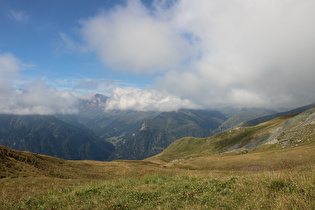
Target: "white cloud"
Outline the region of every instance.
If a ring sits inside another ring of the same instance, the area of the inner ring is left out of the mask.
[[[11,54],[4,54],[0,56],[0,113],[11,114],[54,114],[58,113],[67,114],[72,114],[78,111],[76,107],[77,100],[70,92],[66,91],[59,91],[54,88],[48,87],[45,83],[40,80],[26,84],[24,84],[24,90],[19,89],[15,87],[15,80],[19,77],[18,73],[22,68],[23,66],[27,66],[20,61]]]
[[[106,102],[106,110],[110,110],[114,109],[125,110],[150,111],[171,111],[183,108],[193,109],[202,108],[188,100],[183,100],[175,96],[149,89],[145,90],[134,88],[127,88],[123,89],[121,88],[117,88],[113,90],[112,95]]]
[[[78,112],[78,109],[76,107],[77,100],[70,92],[66,91],[59,91],[54,88],[48,87],[43,81],[37,80],[39,81],[32,82],[28,85],[26,91],[20,91],[16,90],[16,94],[13,102],[10,106],[12,113],[17,114],[57,114],[55,113],[62,114],[73,114]]]
[[[313,21],[315,17],[313,10],[315,2],[306,0],[298,1],[270,1],[234,1],[230,0],[214,1],[188,1],[182,0],[169,10],[172,27],[176,27],[199,38],[195,45],[200,55],[199,59],[194,59],[187,68],[168,72],[157,80],[157,84],[162,88],[176,95],[190,99],[196,103],[211,106],[215,104],[231,104],[264,106],[281,105],[298,105],[313,102],[315,97],[315,85],[314,81],[315,75],[315,38],[315,25]]]
[[[167,22],[162,20],[158,17],[151,15],[143,5],[138,1],[128,1],[127,7],[117,7],[113,10],[102,13],[92,18],[81,21],[83,37],[90,49],[96,51],[104,65],[117,70],[130,71],[136,73],[149,73],[161,71],[176,67],[187,57],[189,48],[188,45],[177,31],[173,28]]]
[[[27,22],[30,18],[29,19],[29,15],[25,14],[25,12],[21,11],[10,10],[10,12],[9,16],[15,20],[19,22]]]
[[[83,38],[90,50],[97,52],[105,67],[137,73],[154,72],[160,71],[160,77],[156,80],[154,87],[177,98],[186,99],[204,107],[211,107],[222,104],[248,106],[295,106],[313,102],[315,97],[315,58],[315,33],[314,14],[315,1],[307,0],[266,0],[262,1],[250,0],[198,0],[194,1],[186,0],[178,0],[170,7],[165,6],[165,1],[155,1],[155,10],[145,8],[139,1],[128,1],[126,7],[117,7],[110,11],[105,11],[95,17],[81,21]],[[154,107],[153,102],[158,104],[162,101],[149,90],[134,91],[121,93],[115,92],[110,107],[130,108],[135,109],[149,104]],[[143,101],[133,100],[132,96],[138,99],[141,94]]]

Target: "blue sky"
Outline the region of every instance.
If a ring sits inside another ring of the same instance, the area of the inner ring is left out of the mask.
[[[94,1],[90,2],[84,1],[22,1],[1,1],[1,29],[0,44],[1,53],[11,53],[29,67],[20,72],[22,79],[31,80],[38,78],[42,78],[49,83],[55,83],[60,80],[75,80],[87,78],[104,78],[122,81],[131,85],[136,85],[143,88],[152,82],[152,77],[136,75],[114,71],[103,66],[93,52],[78,52],[75,50],[68,49],[62,39],[61,34],[67,34],[71,39],[81,41],[80,36],[78,31],[80,26],[79,21],[82,19],[91,17],[97,14],[102,10],[109,10],[116,6],[122,5],[126,5],[126,1]],[[69,88],[76,84],[66,84]]]
[[[271,107],[284,106],[292,107],[314,102],[315,34],[314,14],[315,2],[306,0],[279,1],[227,0],[200,0],[192,1],[186,0],[170,1],[154,0],[150,1],[130,0],[113,1],[105,0],[86,1],[82,0],[53,1],[31,0],[0,0],[0,100],[5,102],[0,105],[0,113],[33,114],[76,113],[77,98],[96,93],[103,93],[110,97],[104,109],[158,110],[167,111],[183,108],[215,108],[228,105],[239,106]]]

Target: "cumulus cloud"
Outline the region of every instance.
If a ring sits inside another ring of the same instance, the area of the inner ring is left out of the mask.
[[[313,80],[315,76],[315,62],[313,58],[315,54],[315,25],[312,21],[315,17],[312,9],[315,5],[314,1],[236,1],[225,0],[221,1],[179,1],[170,11],[172,15],[172,25],[192,34],[199,38],[198,48],[200,55],[199,59],[192,61],[188,69],[169,72],[157,81],[159,85],[173,93],[190,99],[201,104],[211,106],[211,104],[232,104],[256,106],[303,104],[314,101],[315,91],[315,84]]]
[[[135,88],[117,88],[112,91],[112,95],[106,102],[106,110],[118,109],[123,110],[151,111],[171,111],[183,108],[196,109],[201,107],[195,104],[188,100],[184,100],[172,95],[164,93],[159,92],[155,90],[151,89],[144,90]]]
[[[117,7],[113,10],[102,13],[92,18],[81,21],[82,27],[82,35],[87,44],[88,48],[97,52],[100,59],[106,67],[109,67],[117,70],[130,71],[134,73],[149,73],[163,71],[176,67],[187,57],[189,48],[188,44],[177,31],[159,17],[151,14],[148,11],[139,1],[128,1],[127,7]]]
[[[315,33],[314,14],[315,1],[305,0],[267,0],[263,1],[243,0],[239,1],[231,0],[198,0],[194,1],[186,0],[179,0],[165,6],[165,1],[156,1],[152,8],[146,8],[138,1],[128,1],[126,7],[117,7],[112,10],[104,12],[92,18],[81,21],[83,38],[89,48],[97,53],[104,65],[113,69],[128,71],[135,73],[154,72],[160,71],[160,77],[156,79],[154,87],[171,95],[209,108],[218,105],[262,106],[295,106],[313,102],[315,97],[315,58]],[[123,109],[141,107],[143,103],[154,107],[153,102],[159,104],[160,100],[154,101],[155,97],[151,90],[131,91],[118,89],[114,94],[112,102],[108,104],[110,108],[118,107]],[[139,99],[140,94],[144,100],[140,102],[131,98]]]
[[[15,86],[15,82],[18,77],[18,73],[25,65],[19,60],[11,54],[2,54],[0,57],[0,113],[11,114],[54,114],[58,113],[65,114],[72,114],[77,112],[76,106],[77,100],[70,92],[66,91],[59,91],[54,88],[47,86],[43,81],[39,80],[25,84],[23,89],[17,88]]]

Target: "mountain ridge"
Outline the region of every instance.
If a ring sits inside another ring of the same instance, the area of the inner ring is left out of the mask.
[[[242,122],[239,126],[245,127],[246,126],[253,126],[270,120],[274,119],[274,118],[290,114],[292,114],[300,112],[305,111],[315,106],[315,103],[313,103],[293,109],[283,112],[279,112],[274,114],[268,115],[262,116],[264,117],[259,117],[254,119]]]
[[[171,162],[175,160],[187,160],[194,157],[214,155],[219,154],[245,154],[251,151],[257,151],[267,149],[282,149],[290,147],[294,147],[307,144],[314,144],[315,140],[315,107],[314,107],[302,112],[282,116],[274,119],[251,127],[238,127],[215,135],[207,138],[199,138],[187,137],[177,140],[161,153],[148,159],[149,160],[159,159],[167,162]]]

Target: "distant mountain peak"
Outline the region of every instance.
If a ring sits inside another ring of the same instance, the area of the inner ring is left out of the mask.
[[[106,96],[102,94],[97,93],[94,95],[94,99],[98,101],[98,102],[102,102],[105,103],[109,97]]]
[[[107,100],[109,97],[106,96],[102,94],[96,93],[96,94],[85,97],[83,97],[81,98],[81,102],[86,105],[95,106],[105,106],[105,104]]]

